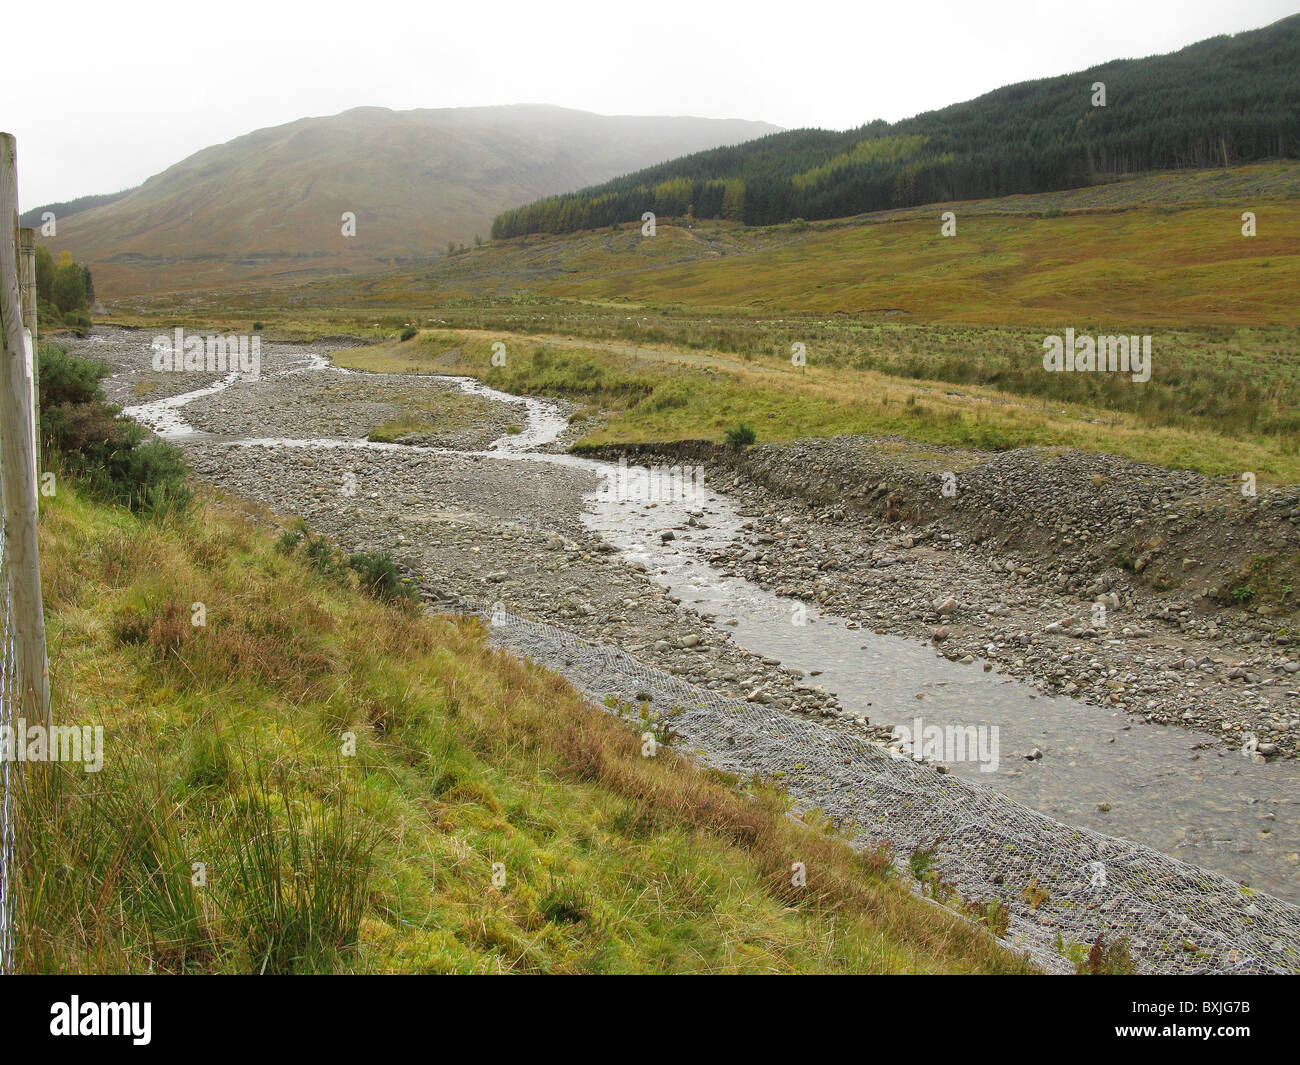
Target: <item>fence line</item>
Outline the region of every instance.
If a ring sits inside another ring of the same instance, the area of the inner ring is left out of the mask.
[[[12,738],[19,718],[48,727],[52,724],[39,562],[37,525],[38,511],[36,404],[36,303],[33,232],[18,227],[16,140],[10,133],[0,133],[0,493],[3,497],[0,549],[2,629],[0,636],[0,723]],[[0,948],[0,973],[12,971],[14,954],[14,900],[11,888],[15,857],[17,811],[13,790],[20,768],[5,758],[0,759]]]

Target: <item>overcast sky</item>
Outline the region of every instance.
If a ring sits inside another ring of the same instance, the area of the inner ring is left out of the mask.
[[[897,119],[972,97],[1007,83],[1079,70],[1110,59],[1164,53],[1211,36],[1261,27],[1300,9],[1298,0],[909,0],[881,5],[863,0],[655,0],[480,0],[450,5],[434,0],[283,4],[270,0],[223,0],[217,3],[65,0],[54,6],[20,2],[5,11],[7,55],[25,74],[7,78],[0,102],[0,127],[18,136],[21,208],[132,186],[199,149],[259,128],[369,104],[397,109],[544,102],[606,114],[683,115],[764,120],[786,127],[850,128],[875,118]]]

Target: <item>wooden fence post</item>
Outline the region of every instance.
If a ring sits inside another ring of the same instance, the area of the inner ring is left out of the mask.
[[[31,227],[21,227],[19,231],[20,271],[20,287],[23,323],[32,336],[34,345],[37,337],[37,302],[35,256],[35,230]]]
[[[32,350],[23,327],[20,289],[16,141],[10,133],[0,133],[0,481],[3,485],[5,564],[9,580],[12,624],[22,713],[29,720],[51,726],[48,671],[38,548],[38,492],[35,472]]]
[[[35,475],[39,484],[41,464],[40,453],[38,390],[39,370],[36,271],[35,248],[35,228],[22,226],[19,231],[20,275],[20,288],[23,323],[30,336],[33,425],[33,459]]]

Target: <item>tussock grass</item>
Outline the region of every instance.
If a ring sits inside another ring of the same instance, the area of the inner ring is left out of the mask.
[[[1064,317],[1146,321],[1164,324],[1300,325],[1293,295],[1300,283],[1300,205],[1294,199],[1252,199],[1249,203],[1186,204],[1173,210],[1144,205],[1113,210],[1096,208],[1050,216],[989,210],[984,202],[936,205],[930,211],[868,216],[750,254],[692,261],[636,271],[561,278],[537,287],[539,292],[552,297],[632,300],[641,303],[753,309],[757,313],[875,313],[896,309],[928,322],[1016,327]],[[1242,237],[1240,215],[1248,208],[1270,224],[1253,238]],[[957,235],[948,239],[940,235],[939,213],[947,207],[958,213]]]
[[[433,331],[401,346],[383,343],[336,353],[340,365],[373,370],[472,374],[505,391],[566,396],[597,405],[612,415],[581,438],[582,445],[700,439],[719,441],[740,421],[750,425],[763,443],[853,433],[903,436],[924,444],[991,450],[1030,446],[1063,446],[1111,453],[1154,464],[1225,476],[1250,470],[1268,481],[1300,482],[1300,422],[1289,398],[1300,385],[1300,366],[1289,356],[1293,330],[1189,331],[1164,336],[1155,348],[1152,380],[1141,386],[1113,374],[1044,373],[1041,364],[1041,334],[1021,330],[905,325],[864,325],[812,320],[752,322],[657,315],[631,323],[602,313],[565,322],[579,337],[477,328]],[[504,340],[509,353],[505,367],[492,366],[490,346]],[[791,365],[790,346],[802,336],[809,365]],[[633,342],[639,331],[672,339]]]
[[[383,442],[395,442],[412,438],[421,438],[462,431],[482,423],[490,413],[492,402],[482,397],[452,392],[398,399],[399,411],[395,417],[372,428],[367,435],[368,440]]]
[[[18,967],[26,972],[1017,972],[1026,966],[981,929],[913,897],[895,876],[887,853],[856,853],[816,815],[796,824],[779,789],[702,772],[667,749],[643,759],[634,725],[584,702],[562,679],[491,649],[477,621],[427,618],[361,595],[355,580],[312,568],[301,549],[284,552],[265,528],[211,506],[153,521],[90,500],[66,484],[43,508],[41,533],[55,713],[60,722],[105,725],[105,766],[97,775],[69,765],[27,770],[22,793]],[[794,860],[808,867],[807,888],[789,882]],[[206,625],[192,624],[196,602],[206,609]]]

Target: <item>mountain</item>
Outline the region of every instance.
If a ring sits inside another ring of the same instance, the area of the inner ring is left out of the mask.
[[[506,207],[597,182],[677,155],[763,136],[778,128],[761,122],[675,117],[604,116],[548,106],[518,106],[400,111],[369,107],[263,129],[196,153],[111,202],[62,218],[50,247],[89,264],[100,296],[373,269],[444,254],[450,241],[468,244],[488,234],[493,216]],[[343,212],[355,213],[355,236],[343,236]]]
[[[1297,14],[1263,29],[1209,39],[1165,56],[1113,61],[1081,72],[1012,85],[969,101],[894,123],[877,121],[845,133],[806,129],[777,133],[743,145],[700,152],[583,190],[504,212],[494,221],[492,236],[502,238],[538,232],[561,233],[638,220],[646,209],[663,216],[730,219],[752,225],[841,217],[900,207],[1076,188],[1138,172],[1248,163],[1268,159],[1300,157],[1300,18]]]

